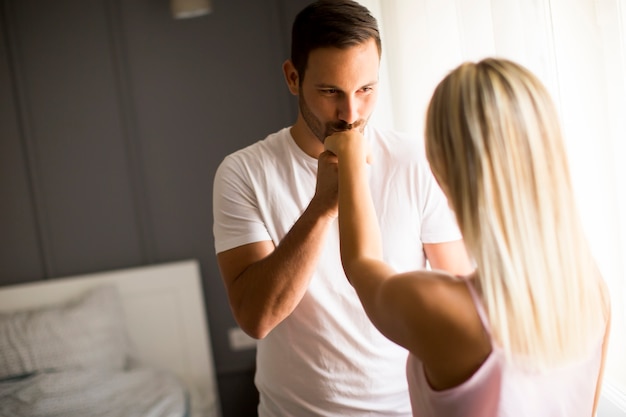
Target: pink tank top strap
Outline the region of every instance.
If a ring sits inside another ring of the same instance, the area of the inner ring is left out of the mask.
[[[483,303],[478,294],[475,287],[472,285],[471,280],[466,277],[458,277],[464,281],[470,293],[475,306],[477,312],[484,328],[487,334],[491,335],[491,330],[488,318]]]

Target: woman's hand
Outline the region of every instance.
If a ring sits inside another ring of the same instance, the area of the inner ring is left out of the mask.
[[[331,152],[337,156],[339,160],[347,157],[352,156],[358,160],[359,156],[365,160],[370,164],[371,158],[369,144],[361,132],[355,129],[337,132],[327,137],[324,143],[325,149]]]

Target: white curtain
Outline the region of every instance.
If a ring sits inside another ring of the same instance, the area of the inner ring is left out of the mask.
[[[371,123],[388,126],[422,136],[425,110],[434,87],[447,72],[462,62],[490,56],[506,57],[525,65],[541,79],[551,92],[559,110],[566,140],[579,207],[593,249],[610,288],[613,305],[613,326],[605,384],[626,408],[626,64],[626,0],[359,0],[379,19],[383,40],[383,60],[381,66],[381,98]]]

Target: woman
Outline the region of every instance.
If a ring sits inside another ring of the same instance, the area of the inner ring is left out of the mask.
[[[373,324],[387,337],[410,351],[406,372],[415,416],[590,416],[596,412],[606,351],[611,310],[606,288],[589,249],[575,205],[557,113],[545,87],[528,70],[511,61],[489,58],[476,63],[463,63],[442,80],[431,99],[426,119],[426,153],[432,169],[454,212],[468,250],[476,265],[475,273],[462,278],[439,271],[398,272],[382,261],[381,236],[367,181],[368,144],[357,131],[340,132],[327,138],[324,146],[338,157],[339,193],[339,223],[343,267]]]

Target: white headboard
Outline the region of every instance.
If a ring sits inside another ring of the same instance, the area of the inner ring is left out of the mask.
[[[78,296],[88,289],[99,285],[112,283],[116,285],[122,297],[129,335],[142,360],[152,366],[173,371],[186,383],[190,391],[192,417],[221,417],[212,350],[209,341],[209,327],[206,319],[201,279],[197,260],[184,261],[62,278],[47,281],[0,287],[0,311],[13,311],[60,303]]]

